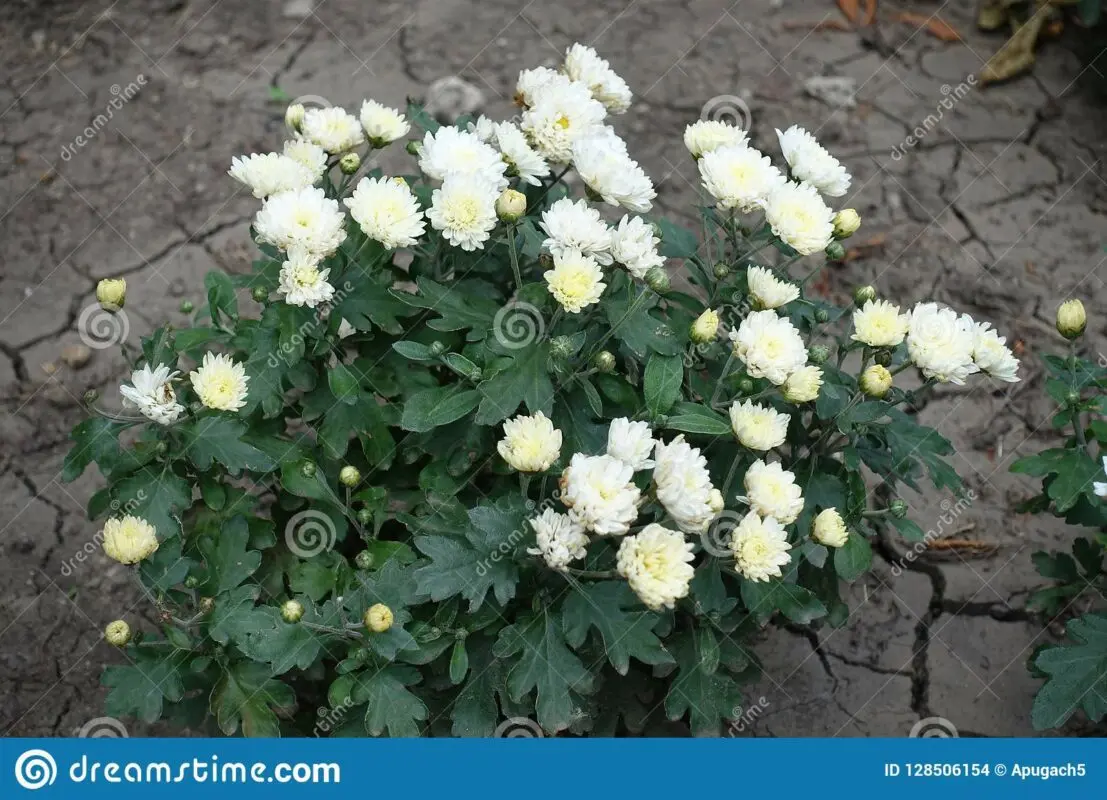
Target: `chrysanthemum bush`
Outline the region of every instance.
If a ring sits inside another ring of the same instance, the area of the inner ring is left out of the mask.
[[[413,105],[403,114],[368,100],[356,116],[340,108],[288,110],[289,139],[280,152],[236,158],[229,173],[262,201],[252,229],[262,252],[249,276],[208,275],[207,302],[188,329],[160,328],[142,342],[121,410],[103,411],[78,426],[65,469],[71,479],[94,460],[109,483],[89,503],[109,556],[131,567],[164,625],[140,638],[123,619],[107,631],[127,662],[107,669],[108,714],[214,722],[227,734],[311,733],[318,718],[345,735],[491,735],[525,718],[549,734],[641,734],[678,720],[697,734],[719,733],[742,711],[744,686],[759,676],[752,642],[773,619],[800,625],[842,625],[850,614],[839,588],[870,568],[873,525],[889,525],[911,540],[924,537],[896,495],[902,486],[959,491],[947,440],[911,417],[912,393],[896,385],[896,374],[917,369],[925,381],[1016,380],[1017,363],[991,327],[929,302],[905,311],[862,286],[851,308],[837,308],[807,291],[814,275],[861,223],[856,212],[827,205],[847,193],[851,178],[843,166],[800,127],[778,133],[783,163],[755,151],[746,132],[714,119],[689,124],[683,140],[705,187],[696,230],[646,218],[656,191],[610,123],[632,103],[630,89],[593,50],[576,45],[560,70],[540,68],[519,75],[517,122],[466,119],[442,128]],[[365,174],[371,151],[389,146],[412,154],[403,175]],[[123,286],[105,284],[100,299],[112,310],[124,303]]]
[[[1105,446],[1107,442],[1107,367],[1100,354],[1087,358],[1081,345],[1086,323],[1086,311],[1078,299],[1063,303],[1057,311],[1057,330],[1071,343],[1067,355],[1046,355],[1046,391],[1058,407],[1051,420],[1053,429],[1065,437],[1061,445],[1015,461],[1011,471],[1042,478],[1042,492],[1022,505],[1021,511],[1052,514],[1075,526],[1090,528],[1095,534],[1074,539],[1070,553],[1037,551],[1032,558],[1041,575],[1054,583],[1034,593],[1028,599],[1028,607],[1053,619],[1067,617],[1066,642],[1037,648],[1030,660],[1031,671],[1045,680],[1033,703],[1032,722],[1038,730],[1059,727],[1080,710],[1094,723],[1107,716],[1107,618],[1102,601],[1107,597],[1107,571],[1104,567],[1104,550],[1107,545],[1107,486]]]

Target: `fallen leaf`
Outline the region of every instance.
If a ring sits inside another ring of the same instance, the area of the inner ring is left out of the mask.
[[[860,14],[859,0],[837,0],[838,6],[851,23],[855,24],[858,22]]]
[[[1012,347],[1012,351],[1014,355],[1021,357],[1025,353],[1026,347],[1024,339],[1017,339],[1014,343]]]
[[[925,28],[934,37],[947,42],[960,41],[962,37],[954,27],[936,15],[929,16],[907,12],[901,12],[894,17],[899,21],[912,24],[919,28]]]
[[[989,60],[981,70],[980,79],[982,84],[994,83],[1009,79],[1030,68],[1035,61],[1034,48],[1042,27],[1048,16],[1051,7],[1047,4],[1040,7]]]
[[[782,26],[784,30],[808,30],[812,32],[816,32],[824,30],[850,31],[854,30],[849,24],[839,19],[832,18],[820,21],[786,20]]]
[[[862,21],[862,26],[871,26],[875,20],[877,7],[877,0],[866,0],[865,12]]]
[[[841,263],[848,263],[852,261],[863,259],[868,257],[883,249],[886,237],[886,234],[881,233],[873,236],[867,240],[847,249]]]

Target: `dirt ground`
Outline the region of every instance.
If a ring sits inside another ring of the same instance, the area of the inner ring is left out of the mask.
[[[246,5],[225,0],[7,1],[0,9],[0,565],[0,732],[11,736],[72,735],[103,713],[99,672],[122,657],[101,638],[109,620],[146,613],[132,584],[96,548],[82,508],[99,481],[91,471],[73,485],[58,480],[68,430],[83,416],[78,401],[90,387],[115,398],[123,364],[115,350],[94,350],[87,363],[71,351],[99,277],[125,275],[131,341],[163,319],[181,321],[180,301],[201,302],[202,275],[211,268],[246,269],[251,250],[246,229],[257,204],[225,175],[232,155],[276,149],[281,139],[283,105],[273,95],[316,95],[351,107],[367,95],[397,106],[442,76],[459,75],[482,92],[488,114],[510,116],[510,94],[519,68],[558,61],[571,41],[591,43],[629,80],[638,102],[618,127],[658,185],[661,210],[678,215],[695,197],[696,170],[679,142],[681,131],[715,97],[741,98],[750,110],[755,143],[776,152],[772,129],[802,123],[844,159],[856,177],[847,200],[866,220],[854,259],[832,271],[826,290],[841,298],[860,280],[903,302],[933,297],[993,323],[1023,350],[1025,380],[1014,387],[943,390],[921,414],[955,441],[958,467],[977,497],[967,508],[933,494],[912,500],[914,518],[927,530],[953,509],[954,523],[943,531],[981,543],[980,550],[903,562],[901,545],[885,543],[874,574],[853,588],[853,615],[838,631],[777,630],[759,647],[767,667],[741,732],[747,735],[906,735],[920,719],[941,718],[964,735],[1031,735],[1027,712],[1037,684],[1024,665],[1035,646],[1057,633],[1022,609],[1028,591],[1040,583],[1029,561],[1035,549],[1066,547],[1074,531],[1008,510],[1033,491],[1033,482],[1007,473],[1011,460],[1048,444],[1051,404],[1041,390],[1040,355],[1060,349],[1051,316],[1062,298],[1081,297],[1091,312],[1088,347],[1103,350],[1107,216],[1102,59],[1078,58],[1068,35],[1043,46],[1033,75],[986,89],[970,82],[1002,40],[975,31],[970,3],[880,1],[877,23],[862,31],[815,30],[808,24],[841,17],[832,0],[563,0],[559,3],[516,0],[270,0]],[[944,18],[965,35],[951,44],[894,18],[903,10]],[[817,75],[847,78],[847,107],[833,107],[804,88]],[[959,98],[935,123],[943,98]],[[126,720],[132,736],[151,730]]]

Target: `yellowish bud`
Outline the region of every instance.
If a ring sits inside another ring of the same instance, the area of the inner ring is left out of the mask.
[[[884,397],[893,385],[893,376],[886,367],[878,364],[867,367],[860,377],[859,384],[862,392],[870,398],[879,399]]]
[[[1081,336],[1086,327],[1086,311],[1080,299],[1074,299],[1063,302],[1058,308],[1056,318],[1056,328],[1066,339],[1073,340]]]
[[[392,610],[386,605],[378,603],[370,607],[365,613],[363,621],[367,629],[375,633],[383,633],[389,630],[392,626],[394,618]]]
[[[358,153],[354,152],[347,152],[339,159],[339,167],[341,172],[346,175],[351,175],[357,172],[361,165],[361,159]]]
[[[844,546],[848,540],[849,532],[839,512],[833,508],[823,510],[817,515],[813,523],[812,536],[818,543],[828,547],[836,548]]]
[[[844,239],[849,237],[855,233],[859,228],[861,223],[861,218],[855,209],[849,208],[838,211],[833,220],[834,229],[833,234],[836,239]]]
[[[525,215],[527,206],[526,196],[517,190],[507,189],[502,192],[496,200],[495,207],[498,218],[502,221],[508,223],[515,223]]]
[[[293,131],[298,133],[301,129],[306,111],[305,107],[301,104],[297,103],[293,103],[288,106],[285,115],[285,122],[288,128]]]
[[[122,620],[115,620],[107,625],[105,629],[105,637],[108,642],[114,646],[119,647],[125,646],[131,640],[131,630],[129,624]]]
[[[717,489],[712,489],[708,497],[708,503],[709,507],[714,514],[719,514],[725,509],[725,501],[721,492]]]
[[[98,301],[103,309],[112,313],[119,311],[125,305],[126,291],[126,280],[121,279],[104,279],[99,281],[96,288],[96,296]]]
[[[282,604],[280,611],[282,617],[285,622],[292,624],[300,621],[304,613],[304,608],[302,604],[295,600],[289,600]]]
[[[355,467],[351,465],[346,465],[340,470],[339,477],[340,482],[345,486],[353,488],[360,482],[361,478],[359,470]]]
[[[714,340],[717,334],[720,320],[719,314],[715,311],[711,309],[706,309],[693,323],[690,330],[690,337],[692,341],[698,344],[706,343]]]

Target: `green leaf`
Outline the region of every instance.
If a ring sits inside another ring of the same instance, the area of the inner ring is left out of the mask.
[[[898,518],[892,516],[884,518],[886,522],[893,527],[906,539],[913,542],[920,542],[925,540],[926,534],[920,526],[912,520],[908,518]]]
[[[695,256],[699,247],[699,241],[695,233],[681,226],[677,225],[662,217],[657,220],[661,231],[661,242],[660,253],[667,258],[681,258],[686,259]]]
[[[151,642],[138,645],[127,651],[133,665],[107,667],[102,674],[101,683],[111,689],[105,701],[105,712],[113,716],[133,715],[145,722],[152,723],[161,717],[165,701],[173,703],[180,701],[185,693],[180,670],[191,654],[177,649],[165,642]]]
[[[683,402],[677,404],[667,419],[666,428],[689,433],[713,436],[727,436],[732,434],[732,429],[728,420],[705,406],[697,404]]]
[[[256,623],[253,613],[256,601],[260,593],[260,586],[251,583],[231,590],[215,598],[215,605],[208,619],[208,634],[216,643],[223,644],[248,636]]]
[[[467,641],[471,652],[472,667],[469,672],[469,678],[459,691],[453,704],[451,734],[456,737],[492,737],[499,721],[498,695],[506,701],[507,697],[505,663],[495,657],[486,637],[478,637],[478,643],[474,645],[474,640],[471,636]]]
[[[70,434],[73,445],[65,457],[61,476],[63,482],[71,482],[81,475],[90,462],[97,462],[105,472],[110,471],[110,465],[121,455],[118,440],[119,433],[128,426],[96,415],[79,423]]]
[[[275,469],[276,463],[265,453],[240,439],[247,431],[246,424],[224,416],[206,416],[177,426],[176,430],[182,435],[183,449],[195,466],[201,470],[209,470],[213,461],[223,464],[234,476],[245,470],[264,472]]]
[[[180,524],[176,518],[192,505],[192,488],[188,481],[174,474],[168,465],[153,465],[145,467],[122,481],[116,487],[116,499],[122,508],[128,508],[132,514],[144,518],[155,527],[160,541],[180,534]]]
[[[656,298],[652,297],[641,304],[630,313],[633,301],[613,296],[603,301],[603,310],[615,336],[622,342],[640,359],[645,359],[651,351],[668,356],[675,356],[680,353],[682,345],[677,335],[667,323],[653,316],[649,311],[656,303]]]
[[[788,583],[778,578],[763,582],[741,579],[741,595],[743,603],[752,615],[762,623],[770,619],[774,612],[779,610],[790,620],[798,624],[806,624],[827,615],[827,609],[819,599],[809,590],[796,584]]]
[[[1107,714],[1107,614],[1093,613],[1069,621],[1065,629],[1072,642],[1042,650],[1034,661],[1034,667],[1048,675],[1046,682],[1039,691],[1033,703],[1031,718],[1036,730],[1061,727],[1078,708],[1082,708],[1092,722],[1097,722]]]
[[[454,643],[449,663],[449,676],[451,684],[457,685],[464,680],[469,670],[469,660],[464,640],[459,640]]]
[[[391,274],[387,269],[369,273],[357,266],[344,275],[347,286],[353,286],[331,312],[340,318],[345,319],[358,331],[369,331],[374,324],[386,333],[397,335],[402,333],[403,328],[398,318],[410,315],[409,305],[389,291],[393,281]]]
[[[272,678],[266,665],[247,661],[239,661],[224,668],[222,676],[213,689],[211,696],[211,707],[220,728],[225,735],[234,736],[241,724],[242,733],[248,737],[280,737],[280,724],[276,711],[286,714],[291,713],[295,705],[295,694],[288,686]]]
[[[233,321],[238,321],[238,306],[233,283],[228,275],[220,271],[211,271],[205,274],[204,283],[207,290],[208,303],[213,321],[218,322],[221,314]]]
[[[471,340],[480,341],[491,328],[494,317],[500,305],[487,297],[487,293],[482,291],[470,282],[459,281],[449,288],[426,278],[418,278],[417,283],[419,291],[414,294],[390,289],[391,294],[402,303],[418,308],[427,309],[439,316],[427,323],[430,328],[441,331],[472,330]]]
[[[524,402],[531,413],[541,411],[550,417],[552,411],[554,388],[547,371],[549,356],[549,342],[540,341],[516,352],[513,363],[493,377],[479,384],[478,389],[483,398],[480,404],[475,420],[477,425],[494,425],[515,414],[520,404]]]
[[[592,691],[593,676],[579,659],[566,645],[558,619],[548,608],[533,614],[524,616],[517,622],[501,630],[493,651],[500,658],[518,656],[508,674],[507,685],[512,700],[519,702],[534,689],[537,693],[536,708],[538,722],[546,730],[556,732],[567,728],[573,720],[574,705],[571,693],[587,694]]]
[[[834,567],[839,577],[848,582],[852,582],[867,572],[872,565],[872,548],[867,539],[856,531],[850,531],[847,541],[843,546],[835,549],[834,556]]]
[[[336,400],[347,405],[352,405],[357,402],[360,390],[358,380],[351,370],[343,364],[337,363],[327,369],[328,385]]]
[[[434,361],[436,357],[427,345],[417,342],[409,340],[401,340],[392,343],[392,348],[398,353],[404,357],[411,360],[426,362]]]
[[[893,421],[881,429],[886,433],[888,444],[894,461],[898,466],[906,462],[917,459],[925,465],[931,481],[936,489],[948,488],[955,492],[960,492],[962,485],[959,475],[946,463],[943,456],[954,453],[951,443],[934,429],[917,424],[912,417],[896,409],[888,409]]]
[[[308,613],[300,623],[289,623],[284,621],[279,610],[268,605],[252,609],[249,628],[235,637],[235,643],[245,656],[255,661],[263,662],[270,665],[272,676],[280,675],[296,667],[303,670],[309,669],[319,655],[324,634],[314,632],[302,623],[313,621]]]
[[[672,658],[652,629],[659,619],[656,614],[643,611],[627,612],[626,607],[640,607],[640,602],[625,582],[606,581],[575,586],[562,607],[562,614],[566,640],[571,647],[578,650],[584,642],[590,629],[595,628],[602,639],[609,662],[621,676],[628,673],[631,656],[649,665],[674,663]]]
[[[651,416],[655,418],[667,412],[680,397],[684,374],[683,361],[680,356],[663,356],[653,352],[650,356],[645,369],[643,385],[646,406]]]
[[[679,669],[671,684],[665,699],[665,713],[670,720],[678,720],[688,713],[693,735],[699,736],[718,736],[722,730],[722,724],[736,716],[742,704],[743,697],[737,683],[723,671],[705,669],[705,661],[700,647],[701,641],[694,631],[685,631],[673,640],[672,645]]]
[[[260,552],[247,550],[249,538],[249,528],[245,517],[236,516],[227,523],[216,538],[209,537],[200,541],[199,548],[204,556],[208,572],[205,589],[209,595],[218,595],[238,586],[257,570],[260,565],[262,556]]]
[[[1082,449],[1075,449],[1066,452],[1065,457],[1057,464],[1056,475],[1048,484],[1047,493],[1054,501],[1057,512],[1063,513],[1076,504],[1082,495],[1094,496],[1092,484],[1095,480],[1103,476],[1101,466]]]
[[[372,736],[379,736],[386,731],[390,737],[415,737],[420,735],[423,721],[427,720],[429,713],[425,704],[407,688],[420,682],[420,673],[412,667],[393,665],[378,671],[360,673],[351,691],[351,696],[355,704],[368,703],[365,718],[365,730]]]
[[[181,539],[175,537],[160,544],[158,550],[151,556],[140,563],[139,570],[143,584],[151,591],[164,593],[184,581],[193,563],[190,559],[182,557]]]
[[[452,385],[424,390],[411,396],[404,405],[401,427],[405,430],[417,432],[425,432],[453,422],[465,416],[480,404],[482,395],[478,390],[460,390],[461,384]]]

